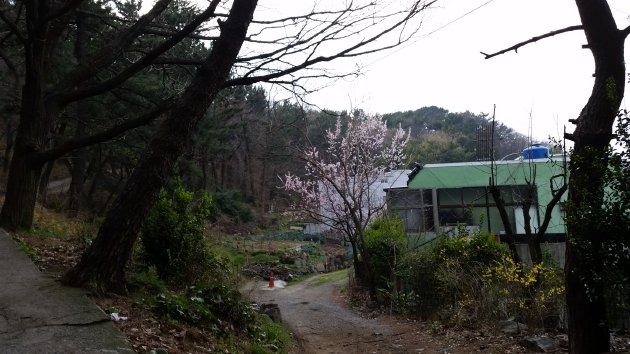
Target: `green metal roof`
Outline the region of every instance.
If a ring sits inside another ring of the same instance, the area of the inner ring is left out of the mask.
[[[426,164],[409,183],[408,188],[418,189],[443,188],[484,187],[489,186],[490,170],[490,162],[467,162],[465,163],[435,164]],[[521,185],[525,184],[526,179],[531,180],[535,169],[537,186],[548,185],[551,177],[563,173],[561,160],[552,161],[547,159],[508,161],[496,162],[497,177],[496,185]]]
[[[468,162],[466,163],[436,164],[425,165],[409,183],[407,188],[414,189],[456,189],[470,187],[488,187],[491,174],[490,162]],[[550,186],[551,177],[563,174],[562,159],[551,160],[546,158],[544,159],[501,161],[496,162],[497,179],[495,183],[499,186],[512,186],[525,185],[527,180],[531,181],[535,170],[535,182],[537,186],[538,204],[542,206],[547,206],[553,196]],[[564,233],[564,224],[560,209],[557,205],[552,212],[552,222],[546,232],[553,233]],[[553,182],[553,189],[556,190],[560,188],[563,182],[563,178],[555,178]],[[565,201],[568,193],[564,193],[561,200]]]

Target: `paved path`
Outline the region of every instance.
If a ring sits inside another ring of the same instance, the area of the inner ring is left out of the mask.
[[[106,314],[96,307],[92,300],[87,297],[85,290],[63,286],[41,273],[28,257],[21,251],[15,242],[4,230],[0,229],[0,352],[8,354],[23,353],[134,353],[121,333],[113,325]]]
[[[47,186],[46,191],[47,194],[57,194],[64,193],[68,191],[72,180],[72,178],[65,178],[60,180],[50,181]]]

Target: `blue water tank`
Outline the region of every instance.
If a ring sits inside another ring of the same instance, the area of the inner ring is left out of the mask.
[[[549,154],[549,150],[547,147],[543,146],[540,144],[532,144],[531,146],[527,148],[522,151],[522,155],[524,159],[537,159],[548,158]]]

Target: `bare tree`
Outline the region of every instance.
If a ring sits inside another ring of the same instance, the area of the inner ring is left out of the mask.
[[[567,252],[565,269],[570,345],[570,353],[601,353],[610,351],[610,339],[603,279],[604,266],[605,242],[612,237],[610,230],[605,230],[594,216],[594,210],[599,210],[604,202],[604,179],[608,158],[608,146],[612,137],[612,129],[625,89],[625,72],[624,50],[625,40],[630,32],[630,26],[619,30],[606,0],[575,0],[582,23],[530,39],[498,52],[484,55],[489,58],[502,54],[538,40],[569,31],[583,30],[588,41],[584,47],[591,50],[595,63],[594,84],[592,93],[577,119],[569,120],[576,125],[575,132],[564,136],[575,143],[569,166],[567,225]]]
[[[566,180],[566,158],[563,158],[562,165],[562,173],[550,177],[549,184],[551,198],[545,207],[542,222],[537,228],[533,228],[530,212],[530,208],[534,205],[539,208],[537,194],[538,194],[537,173],[537,166],[530,161],[526,161],[527,168],[524,173],[525,185],[520,191],[511,197],[521,206],[523,217],[523,226],[525,233],[525,237],[532,262],[537,265],[543,261],[543,255],[541,245],[542,241],[551,221],[553,210],[566,192],[568,187]],[[508,244],[512,258],[516,262],[521,262],[521,259],[517,252],[516,245],[516,238],[512,224],[510,220],[501,188],[497,183],[497,165],[493,155],[491,162],[491,175],[490,179],[489,192],[496,204],[508,240]],[[494,129],[495,123],[493,115],[492,128],[492,135],[494,135]],[[548,161],[548,163],[558,163],[555,161]],[[530,138],[529,145],[533,144]]]
[[[537,198],[538,189],[536,181],[536,166],[529,162],[529,176],[525,178],[525,185],[518,195],[513,196],[521,207],[523,215],[523,226],[525,233],[525,239],[527,243],[531,259],[534,264],[540,264],[543,260],[543,254],[541,246],[543,242],[543,238],[551,222],[553,209],[561,200],[568,187],[564,174],[555,175],[550,178],[549,185],[552,197],[544,208],[544,212],[541,224],[534,228],[531,219],[530,208],[538,203]],[[513,259],[518,262],[522,261],[516,252],[515,241],[515,236],[512,230],[513,226],[508,216],[504,200],[501,194],[501,188],[495,184],[496,177],[491,178],[489,190],[496,204],[509,241],[509,246]],[[559,178],[561,183],[556,183]]]
[[[124,291],[124,269],[141,225],[164,183],[171,173],[176,160],[185,151],[203,115],[220,90],[230,86],[248,85],[263,81],[289,86],[294,89],[306,88],[301,84],[305,79],[343,77],[344,73],[335,74],[320,65],[329,61],[355,57],[392,48],[408,40],[418,29],[421,12],[434,2],[410,1],[404,5],[398,2],[385,4],[372,2],[356,4],[352,2],[337,4],[326,10],[315,8],[302,15],[270,20],[251,20],[257,5],[257,0],[234,0],[230,10],[224,15],[213,12],[213,17],[219,17],[210,53],[197,70],[192,82],[161,125],[123,191],[114,203],[102,225],[96,239],[77,265],[65,275],[63,281],[68,284],[80,285],[94,279],[100,289]]]

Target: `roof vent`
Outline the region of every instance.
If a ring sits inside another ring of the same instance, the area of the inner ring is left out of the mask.
[[[410,181],[419,173],[419,171],[423,169],[423,164],[422,164],[418,162],[414,162],[414,167],[412,170],[408,175],[407,185],[409,185]]]

